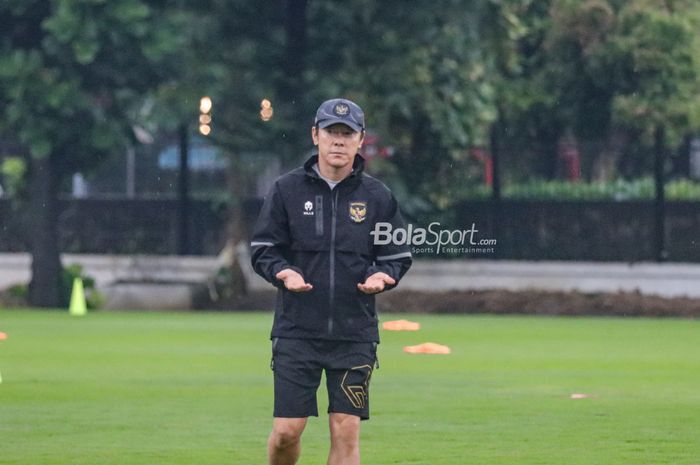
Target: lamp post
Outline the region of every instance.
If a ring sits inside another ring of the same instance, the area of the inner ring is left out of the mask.
[[[189,142],[188,125],[184,123],[178,128],[179,144],[180,149],[179,152],[180,158],[178,178],[177,203],[178,220],[177,235],[177,250],[179,255],[190,255],[189,226],[189,213],[190,208],[189,201]]]
[[[189,235],[190,215],[190,205],[189,192],[190,188],[189,157],[189,153],[190,137],[187,123],[182,123],[178,129],[180,162],[179,167],[177,198],[178,221],[177,232],[177,250],[179,255],[188,255],[192,253],[191,243]],[[199,133],[205,136],[209,136],[211,132],[211,126],[212,120],[211,113],[213,105],[212,99],[207,96],[203,96],[199,102],[199,114],[198,125]]]

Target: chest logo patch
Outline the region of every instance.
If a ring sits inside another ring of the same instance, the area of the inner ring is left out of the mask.
[[[307,216],[314,216],[313,205],[311,201],[306,201],[304,205],[304,210],[303,214]]]
[[[355,202],[350,202],[349,207],[349,212],[350,218],[353,222],[357,223],[361,223],[366,219],[367,207],[367,203],[363,201],[353,201]]]

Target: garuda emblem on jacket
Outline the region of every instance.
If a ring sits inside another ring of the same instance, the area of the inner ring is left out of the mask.
[[[362,201],[357,201],[353,202],[350,202],[349,207],[349,213],[350,217],[353,222],[359,223],[363,222],[366,218],[367,208],[366,202]]]

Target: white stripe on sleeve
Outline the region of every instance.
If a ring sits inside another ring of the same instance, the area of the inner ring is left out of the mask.
[[[251,247],[264,246],[273,247],[274,245],[274,243],[268,242],[251,242],[250,245]]]
[[[377,256],[376,259],[378,261],[383,261],[392,260],[400,258],[409,258],[412,256],[411,252],[401,252],[403,253],[393,254],[395,255]]]

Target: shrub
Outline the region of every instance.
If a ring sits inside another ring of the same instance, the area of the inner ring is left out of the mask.
[[[655,198],[655,184],[652,178],[647,177],[633,180],[620,179],[609,182],[572,182],[557,180],[533,180],[521,183],[507,184],[503,185],[503,197],[513,199],[562,200],[613,200],[617,201],[630,200],[649,200]],[[700,201],[700,182],[686,179],[677,179],[665,183],[666,200]],[[487,199],[491,194],[491,190],[483,185],[469,190],[468,198],[475,199]]]
[[[83,266],[76,264],[72,264],[63,268],[60,280],[60,287],[61,299],[64,305],[68,305],[72,294],[73,284],[75,278],[82,278],[87,307],[89,309],[99,309],[104,303],[104,296],[95,289],[95,279],[84,274]]]

